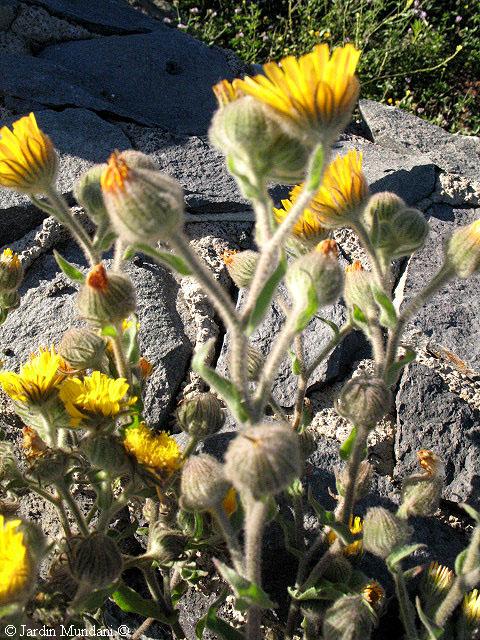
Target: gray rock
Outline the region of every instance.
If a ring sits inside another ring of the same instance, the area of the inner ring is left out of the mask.
[[[96,163],[105,161],[114,148],[125,149],[130,147],[129,141],[123,133],[116,125],[106,122],[93,113],[83,109],[67,109],[61,112],[47,111],[36,111],[36,117],[40,128],[50,136],[60,155],[60,166],[57,186],[60,192],[66,195],[70,193],[75,182],[89,167]],[[22,237],[25,233],[40,223],[44,214],[34,207],[26,196],[18,194],[14,190],[1,188],[0,193],[0,243],[5,244]]]
[[[476,275],[468,279],[455,279],[442,286],[432,299],[427,302],[409,324],[406,330],[422,334],[436,343],[446,348],[476,371],[480,368],[480,345],[478,339],[480,331],[480,316],[478,312],[478,301],[480,297],[480,278]],[[443,262],[445,241],[456,227],[469,224],[479,217],[480,211],[471,209],[454,209],[446,205],[435,205],[427,211],[430,227],[430,233],[423,251],[413,255],[408,264],[407,273],[403,292],[404,304],[420,291],[438,270]]]
[[[85,86],[97,86],[97,95],[108,96],[112,113],[127,113],[131,119],[147,124],[155,124],[172,131],[192,135],[206,134],[216,102],[211,86],[223,78],[233,78],[232,67],[228,56],[218,48],[210,48],[191,37],[174,29],[163,28],[153,33],[120,37],[116,36],[56,45],[46,48],[41,55],[42,61],[58,65],[71,72],[75,78],[81,78]]]
[[[368,100],[360,100],[360,110],[369,127],[375,141],[382,146],[401,152],[419,152],[426,155],[444,171],[462,175],[478,181],[480,171],[480,137],[450,134],[443,129],[394,107],[387,106]]]
[[[309,380],[309,386],[329,381],[336,378],[345,371],[345,367],[351,360],[355,359],[354,353],[364,343],[359,333],[353,333],[346,338],[316,370]],[[284,316],[278,304],[274,302],[270,310],[250,339],[252,346],[267,355],[275,341],[284,323]],[[286,357],[280,365],[277,377],[273,386],[273,396],[280,405],[288,408],[294,406],[297,383],[297,378],[292,372],[290,357]],[[307,362],[311,362],[314,358],[326,345],[332,337],[332,330],[319,317],[315,317],[309,324],[304,333],[304,351],[307,356]],[[320,310],[319,315],[340,326],[347,320],[346,309],[341,301],[334,305]],[[228,361],[229,337],[227,333],[218,362],[218,370],[225,374],[228,368]],[[246,295],[245,290],[241,290],[238,298],[237,309],[245,303]],[[282,284],[279,290],[279,295],[286,295]]]
[[[234,179],[226,170],[224,157],[210,145],[206,137],[173,135],[158,128],[149,128],[131,124],[122,126],[135,148],[150,155],[160,166],[162,170],[179,181],[183,185],[187,207],[192,210],[212,213],[216,211],[226,212],[244,210],[252,206],[241,194]]]
[[[351,139],[343,140],[334,145],[334,151],[343,155],[350,149],[357,149],[363,153],[363,170],[369,183],[371,192],[391,191],[401,197],[410,205],[416,204],[431,194],[435,186],[435,168],[428,156],[424,154],[408,152],[404,149],[394,150],[388,149],[351,135]]]
[[[36,4],[41,5],[53,14],[84,25],[91,28],[99,33],[124,33],[147,32],[157,29],[161,24],[157,21],[132,8],[125,0],[100,0],[90,1],[68,0],[31,0]]]
[[[9,28],[15,16],[18,6],[18,0],[0,0],[0,30],[5,31]]]
[[[29,48],[25,40],[21,36],[11,32],[6,32],[0,31],[0,51],[3,56],[4,53],[9,54],[17,54],[28,55],[30,52]]]
[[[396,463],[395,474],[401,478],[417,470],[416,451],[424,448],[431,449],[442,457],[446,466],[446,477],[444,497],[455,502],[467,502],[476,508],[480,506],[480,413],[455,394],[449,392],[443,380],[438,374],[419,364],[413,364],[408,366],[402,377],[396,401],[397,409],[397,429],[395,445]]]
[[[37,45],[51,44],[55,42],[84,39],[92,37],[91,33],[83,27],[76,25],[50,15],[47,11],[40,7],[21,5],[20,10],[11,27],[11,30],[18,35]]]
[[[141,324],[140,335],[141,351],[156,367],[147,384],[145,396],[146,418],[152,426],[157,426],[168,415],[171,404],[185,375],[191,354],[190,344],[184,334],[183,327],[175,307],[178,286],[165,269],[136,258],[133,263],[129,263],[126,268],[136,287],[139,319]],[[60,271],[52,255],[46,254],[37,260],[28,272],[21,290],[21,306],[10,314],[0,329],[1,358],[6,369],[15,369],[28,359],[29,354],[40,346],[59,342],[64,332],[74,324],[79,324],[75,307],[76,288]],[[79,266],[84,264],[83,258],[77,248],[71,243],[59,250],[69,261]]]

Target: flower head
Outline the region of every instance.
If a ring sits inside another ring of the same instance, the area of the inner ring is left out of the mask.
[[[477,588],[465,595],[462,605],[462,612],[469,624],[473,626],[474,628],[480,625],[480,592]]]
[[[180,467],[181,453],[176,441],[165,432],[161,432],[157,434],[150,430],[144,422],[127,429],[125,433],[124,444],[127,451],[134,456],[139,463],[156,472],[166,472],[171,473]]]
[[[363,587],[361,594],[370,605],[371,605],[373,609],[377,611],[381,608],[385,598],[385,592],[382,586],[375,580],[372,580]]]
[[[56,353],[54,346],[49,349],[40,348],[38,355],[32,355],[30,361],[23,365],[18,374],[10,371],[0,371],[0,385],[8,396],[17,402],[31,404],[38,404],[50,398],[53,393],[59,386],[65,376],[64,372],[67,368],[66,362]]]
[[[18,529],[21,524],[21,520],[5,520],[3,515],[0,515],[0,606],[3,606],[15,603],[23,597],[31,572],[31,565],[27,549],[24,542],[24,535]]]
[[[124,378],[113,379],[98,371],[94,371],[91,375],[81,379],[72,377],[64,381],[61,386],[59,394],[71,419],[71,425],[76,427],[82,423],[95,423],[104,418],[113,418],[119,414],[128,410],[136,401],[136,397],[128,398],[129,385]]]
[[[422,449],[417,452],[417,456],[419,464],[425,472],[426,475],[431,477],[436,476],[442,476],[444,473],[444,464],[441,458],[432,451],[430,450]]]
[[[426,585],[428,585],[430,591],[445,594],[450,588],[454,579],[454,572],[446,566],[440,564],[436,561],[430,563],[425,574],[424,581]]]
[[[359,556],[362,552],[363,545],[361,538],[348,545],[343,548],[343,552],[345,556],[354,557]],[[357,516],[350,518],[350,525],[349,527],[350,531],[353,535],[357,535],[363,531],[363,521],[361,517]],[[329,545],[333,544],[337,538],[336,534],[333,530],[329,530],[327,537],[327,540]]]
[[[31,113],[13,123],[12,131],[6,125],[0,129],[0,185],[18,190],[27,193],[41,193],[49,189],[55,180],[57,168],[57,156],[50,138],[39,129],[34,114]]]
[[[293,227],[292,232],[294,237],[310,244],[315,244],[324,238],[327,234],[327,230],[319,221],[318,217],[309,209],[305,209],[304,211]],[[290,192],[290,198],[281,200],[282,208],[274,208],[273,210],[276,222],[280,225],[287,216],[298,196],[302,186],[296,186]]]
[[[0,256],[0,263],[5,266],[12,269],[16,269],[20,267],[20,260],[18,254],[14,253],[12,249],[6,247]]]
[[[232,102],[238,99],[242,94],[232,83],[227,80],[222,80],[222,81],[213,86],[213,91],[217,99],[219,106],[223,107]]]
[[[279,63],[271,62],[264,65],[264,74],[233,81],[233,87],[251,95],[269,107],[280,118],[280,122],[306,136],[317,138],[334,138],[347,123],[359,92],[359,82],[354,73],[361,53],[351,44],[335,49],[330,56],[329,45],[324,43],[316,46],[312,52],[297,59],[291,55],[283,59]]]
[[[14,253],[9,247],[0,254],[0,293],[8,293],[16,291],[22,282],[24,271],[20,260],[18,254]]]
[[[223,508],[225,512],[229,517],[235,513],[238,507],[237,496],[237,492],[235,488],[231,487],[227,492],[224,499],[222,503]]]

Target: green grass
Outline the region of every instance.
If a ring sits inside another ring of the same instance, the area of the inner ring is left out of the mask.
[[[297,55],[310,51],[315,44],[326,41],[333,46],[352,42],[363,51],[359,71],[362,86],[362,96],[398,106],[443,127],[452,132],[480,134],[480,14],[476,0],[330,0],[174,0],[171,24],[208,43],[232,49],[245,61],[259,63],[291,54]]]

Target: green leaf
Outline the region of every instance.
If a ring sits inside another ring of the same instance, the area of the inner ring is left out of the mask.
[[[314,151],[312,155],[310,167],[309,176],[308,189],[316,191],[319,187],[322,178],[324,161],[324,150],[322,145],[318,145]]]
[[[301,374],[302,370],[301,364],[295,353],[291,350],[289,350],[288,353],[290,357],[292,362],[291,366],[293,375],[298,376]]]
[[[293,599],[298,601],[321,600],[336,600],[344,595],[349,589],[342,589],[339,584],[334,584],[322,578],[321,584],[316,586],[311,587],[302,592],[294,588],[290,587],[287,588],[289,594]]]
[[[346,439],[340,446],[339,450],[339,454],[342,460],[348,461],[352,452],[356,441],[357,435],[357,429],[354,425],[349,435]]]
[[[236,608],[240,611],[245,611],[254,606],[264,609],[271,609],[277,607],[270,599],[260,586],[252,582],[241,576],[235,571],[217,559],[213,559],[214,564],[218,572],[225,581],[231,586],[236,598]]]
[[[401,372],[405,366],[406,366],[416,358],[416,352],[410,349],[406,349],[405,353],[396,361],[392,363],[386,373],[385,381],[388,386],[392,386],[396,383]]]
[[[469,549],[464,549],[464,550],[460,552],[457,556],[455,560],[455,572],[457,576],[461,575],[463,571],[463,567],[468,550]]]
[[[102,335],[107,337],[116,338],[118,335],[117,329],[112,325],[107,325],[102,328],[101,333]]]
[[[302,552],[294,546],[295,534],[294,526],[291,520],[287,521],[280,512],[278,512],[276,518],[277,523],[279,524],[282,530],[284,539],[284,545],[286,550],[292,555],[298,559],[301,559],[303,556],[303,552]]]
[[[95,242],[95,248],[100,252],[104,252],[109,250],[113,244],[116,238],[117,237],[115,233],[111,232],[106,234]]]
[[[417,596],[415,601],[416,605],[417,612],[421,622],[427,631],[428,635],[428,640],[437,640],[443,636],[444,630],[429,619],[423,610],[421,604],[419,597]]]
[[[355,304],[353,306],[352,318],[355,323],[361,326],[363,325],[367,325],[368,323],[367,318],[361,309]]]
[[[311,491],[311,487],[309,485],[307,492],[307,501],[314,511],[318,519],[320,524],[324,526],[326,525],[330,526],[331,524],[335,522],[335,518],[334,513],[325,509],[313,496]]]
[[[397,314],[394,306],[392,302],[385,292],[377,287],[372,287],[372,291],[375,301],[379,308],[381,313],[380,314],[379,321],[382,326],[389,328],[395,328],[398,322]]]
[[[58,251],[54,250],[53,254],[58,265],[62,271],[70,280],[83,284],[85,283],[85,277],[83,273],[72,264],[64,258],[61,255]]]
[[[183,276],[189,276],[193,274],[190,268],[187,264],[184,259],[168,252],[157,249],[147,244],[139,243],[130,248],[140,252],[141,252],[154,258],[158,262],[167,266],[178,273]]]
[[[270,276],[264,285],[257,299],[248,319],[245,330],[246,335],[250,336],[258,325],[260,324],[270,307],[274,295],[280,282],[285,274],[287,266],[287,262],[285,256],[282,256],[275,270]]]
[[[133,589],[123,584],[112,593],[111,598],[123,612],[134,613],[142,616],[145,618],[152,618],[168,624],[169,618],[156,602],[149,600],[143,598]]]
[[[245,409],[240,392],[232,382],[219,374],[213,369],[209,367],[205,364],[205,360],[213,345],[213,339],[206,343],[195,352],[192,360],[191,367],[195,371],[212,387],[221,395],[236,418],[241,423],[248,421],[248,414]]]
[[[140,352],[138,342],[138,317],[133,313],[132,321],[124,332],[123,336],[125,344],[125,355],[128,362],[133,365],[137,364],[140,358]]]
[[[317,315],[317,318],[332,329],[333,333],[336,338],[340,333],[340,329],[338,325],[334,322],[324,317]]]
[[[203,634],[206,629],[210,630],[220,638],[224,640],[245,640],[245,636],[239,631],[221,619],[217,617],[217,608],[211,606],[206,615],[198,621],[195,630],[196,637],[200,640],[203,638]]]
[[[204,531],[204,522],[202,514],[197,512],[194,512],[194,528],[193,535],[192,537],[196,540],[197,540],[201,539]]]
[[[465,503],[461,503],[460,505],[464,510],[477,524],[480,524],[480,513],[471,506]]]
[[[295,330],[298,334],[306,328],[310,321],[315,315],[319,305],[319,302],[316,288],[312,279],[311,278],[306,293],[306,304],[297,316]]]
[[[401,562],[408,557],[414,553],[418,550],[426,547],[426,544],[413,544],[409,545],[406,545],[395,548],[386,559],[386,563],[390,571],[393,572],[397,571]]]

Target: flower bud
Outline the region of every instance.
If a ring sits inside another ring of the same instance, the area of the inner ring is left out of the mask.
[[[172,235],[183,224],[184,212],[183,190],[176,181],[159,171],[145,168],[151,161],[147,156],[142,164],[137,153],[133,163],[129,163],[129,154],[114,152],[110,158],[107,169],[102,174],[101,183],[104,201],[114,229],[123,240],[130,244],[143,242],[153,244]]]
[[[76,370],[81,370],[89,368],[94,369],[100,369],[105,356],[105,351],[107,344],[106,340],[91,329],[85,328],[72,328],[63,335],[58,352],[71,367]]]
[[[80,289],[77,300],[77,306],[82,317],[93,324],[103,326],[118,323],[135,311],[136,305],[135,291],[130,280],[124,276],[113,273],[108,274],[101,263],[92,268],[87,277],[85,285]]]
[[[319,306],[326,306],[336,301],[341,294],[343,286],[342,273],[338,261],[338,249],[334,240],[324,240],[318,244],[315,250],[297,259],[289,268],[286,273],[285,282],[295,307],[303,310],[308,304],[308,293],[312,284],[315,288]]]
[[[368,510],[364,518],[363,525],[363,544],[365,549],[375,555],[385,560],[396,547],[404,545],[409,541],[412,531],[410,527],[405,521],[389,511],[381,507],[373,507]]]
[[[3,293],[13,292],[17,290],[23,280],[24,271],[18,255],[8,248],[1,253],[0,258],[0,292]]]
[[[85,172],[75,184],[73,190],[76,201],[80,204],[97,227],[107,228],[110,222],[108,213],[105,206],[101,185],[101,176],[108,166],[104,163],[95,165]]]
[[[422,597],[422,603],[425,613],[432,618],[436,610],[444,599],[451,587],[455,578],[454,572],[447,567],[441,565],[437,562],[431,562],[425,570],[420,583],[420,593]]]
[[[362,589],[361,594],[363,597],[376,613],[380,613],[383,607],[385,600],[385,591],[381,585],[375,580],[370,580]]]
[[[372,290],[375,281],[372,273],[365,271],[359,261],[355,261],[345,269],[345,276],[343,296],[348,307],[352,310],[357,307],[363,312],[368,319],[378,318],[379,310],[374,298]]]
[[[347,584],[352,574],[352,566],[349,560],[343,555],[337,555],[332,560],[328,566],[322,577],[331,582]]]
[[[108,587],[118,579],[122,572],[123,563],[122,556],[114,540],[110,537],[102,533],[95,532],[82,540],[74,550],[74,556],[72,562],[72,572],[75,578],[81,583],[88,585],[93,589],[100,589]]]
[[[286,184],[292,184],[299,181],[304,177],[308,158],[308,149],[297,139],[292,137],[280,128],[275,120],[270,117],[264,107],[255,99],[243,96],[220,108],[214,115],[209,133],[211,143],[226,156],[233,156],[235,173],[261,177],[265,179]]]
[[[224,470],[221,464],[212,456],[208,454],[200,454],[188,458],[183,467],[181,481],[181,505],[183,509],[198,511],[207,511],[218,506],[223,500],[228,489],[229,485],[224,475]]]
[[[365,640],[370,638],[375,621],[374,616],[366,604],[362,595],[344,595],[337,599],[331,607],[325,613],[323,624],[323,638],[330,640]]]
[[[185,549],[187,539],[179,530],[166,529],[164,523],[158,521],[149,527],[149,541],[147,550],[147,554],[152,557],[161,565],[165,565],[179,559],[182,555]]]
[[[60,449],[47,449],[40,455],[33,459],[29,469],[29,474],[37,479],[40,485],[47,486],[64,479],[68,465],[68,455]]]
[[[361,375],[348,381],[341,390],[340,395],[336,401],[335,406],[336,411],[342,416],[347,419],[355,426],[360,427],[373,428],[378,421],[389,411],[392,400],[391,392],[382,379],[365,375]]]
[[[216,396],[211,393],[202,393],[184,400],[179,406],[176,413],[178,423],[184,432],[188,433],[192,437],[199,440],[203,439],[219,431],[222,427],[225,421],[225,416],[220,403]]]
[[[373,466],[367,461],[365,460],[361,462],[356,482],[355,491],[355,502],[359,501],[366,496],[369,492],[371,484],[373,472]],[[345,487],[346,487],[349,475],[347,467],[346,466],[341,469],[335,470],[336,488],[339,495],[343,497],[345,496]]]
[[[292,481],[300,475],[302,470],[302,462],[297,433],[290,428],[273,423],[264,423],[241,431],[228,447],[225,457],[225,474],[227,478],[240,493],[245,491],[251,493],[255,499],[259,499],[265,496],[279,493],[288,487]]]
[[[231,278],[237,287],[242,288],[247,288],[249,287],[254,276],[259,256],[257,252],[250,250],[240,252],[236,251],[225,251],[222,257]]]
[[[480,592],[478,589],[474,589],[465,595],[460,610],[460,616],[458,621],[459,637],[476,640],[480,637]]]
[[[454,270],[457,276],[463,278],[467,278],[480,269],[480,219],[467,226],[462,227],[454,232],[447,243],[446,257],[446,261]]]
[[[80,444],[80,448],[94,469],[103,470],[112,476],[116,477],[126,474],[130,469],[130,462],[123,445],[114,435],[96,435],[94,433],[83,438]]]
[[[12,291],[10,292],[0,293],[0,308],[7,311],[10,311],[19,307],[20,303],[20,294],[16,291]]]
[[[0,482],[6,480],[11,480],[18,477],[21,477],[14,451],[13,445],[9,442],[5,441],[0,441]]]
[[[410,255],[423,246],[429,230],[428,224],[424,216],[420,211],[407,207],[404,201],[393,193],[385,192],[372,196],[365,214],[367,225],[372,243],[383,255],[386,260],[396,259],[401,257]]]
[[[250,344],[249,344],[247,348],[247,373],[249,381],[257,381],[264,365],[265,361],[263,354],[257,349]],[[228,357],[228,363],[229,369],[231,363]]]
[[[420,464],[425,472],[412,475],[404,480],[402,487],[402,502],[397,514],[401,517],[418,516],[429,516],[433,515],[439,506],[445,474],[445,470],[443,462],[436,454],[428,450],[420,450],[417,454]]]
[[[312,429],[306,428],[298,434],[300,447],[304,460],[307,460],[317,449],[317,442],[315,437],[315,433]]]

